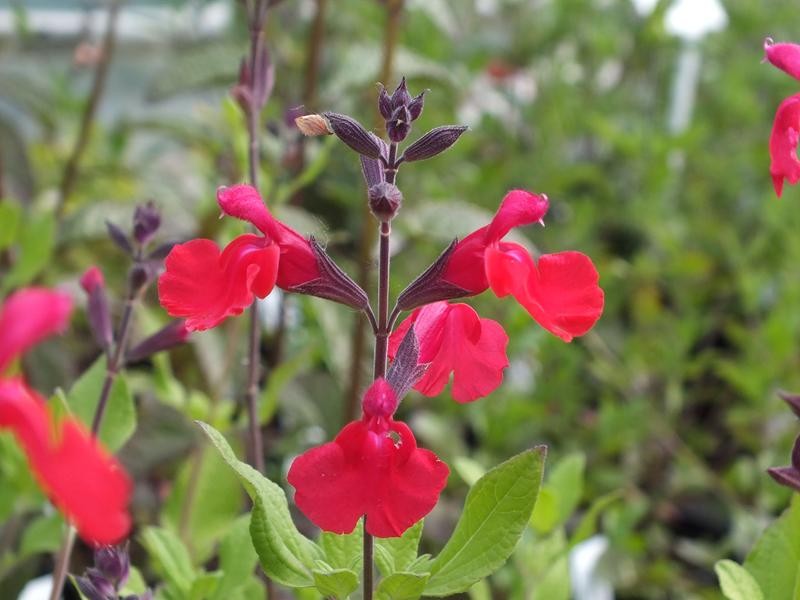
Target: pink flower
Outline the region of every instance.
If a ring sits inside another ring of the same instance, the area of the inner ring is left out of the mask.
[[[377,537],[397,537],[430,512],[435,505],[449,475],[449,468],[430,451],[418,448],[413,434],[406,424],[392,419],[398,403],[395,393],[385,380],[377,379],[366,393],[363,402],[363,418],[345,426],[334,441],[308,451],[295,459],[288,472],[288,482],[296,488],[295,503],[312,522],[323,530],[340,534],[353,532],[359,518],[366,515],[366,531]]]
[[[16,357],[51,334],[61,331],[67,324],[71,307],[70,297],[62,293],[40,288],[27,288],[12,294],[0,308],[0,429],[8,429],[13,433],[25,452],[35,477],[56,506],[75,524],[81,536],[88,541],[99,544],[115,543],[127,535],[131,524],[127,509],[131,491],[130,481],[120,465],[102,449],[77,421],[68,417],[57,422],[49,412],[44,399],[29,389],[20,378],[4,378],[3,373]]]
[[[776,113],[770,139],[770,155],[771,159],[770,172],[777,197],[782,195],[784,180],[788,181],[792,186],[800,180],[800,161],[797,156],[797,148],[800,137],[800,94],[796,94],[785,99],[779,106]]]
[[[453,375],[452,395],[455,400],[462,403],[469,402],[488,395],[501,384],[504,370],[509,364],[506,352],[508,337],[500,324],[493,320],[482,318],[467,304],[451,304],[441,301],[417,309],[394,330],[389,341],[389,356],[393,358],[408,329],[413,325],[419,346],[419,364],[430,363],[424,375],[413,387],[421,393],[429,397],[438,396]]]

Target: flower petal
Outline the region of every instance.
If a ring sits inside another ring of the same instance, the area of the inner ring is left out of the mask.
[[[379,480],[376,494],[367,512],[366,530],[376,537],[399,537],[409,528],[428,514],[434,508],[449,476],[449,468],[431,451],[417,447],[416,441],[410,429],[405,423],[394,421],[391,425],[392,431],[399,435],[399,442],[395,442],[391,437],[383,437],[382,442],[382,451],[389,455],[391,462],[385,476]]]
[[[523,190],[512,190],[506,194],[490,224],[473,232],[459,242],[450,257],[442,277],[448,282],[474,294],[480,294],[489,287],[483,264],[484,254],[488,246],[499,241],[514,227],[526,225],[540,221],[548,211],[549,203],[546,194],[536,195]]]
[[[65,293],[42,288],[24,288],[10,295],[0,308],[0,373],[2,373],[13,359],[52,334],[62,331],[67,325],[72,305],[72,299]]]
[[[784,180],[788,180],[791,185],[796,184],[800,179],[800,161],[797,156],[797,148],[800,137],[800,93],[785,99],[779,106],[776,113],[770,138],[770,154],[771,160],[770,171],[777,197],[781,197]]]
[[[0,429],[7,428],[13,432],[26,454],[34,475],[53,502],[75,525],[83,539],[94,544],[113,544],[124,538],[130,530],[131,520],[127,510],[132,490],[131,482],[120,464],[101,447],[83,428],[77,421],[67,418],[56,424],[48,411],[44,400],[17,379],[0,380]]]
[[[800,80],[800,45],[792,43],[772,43],[771,39],[767,39],[764,44],[765,56],[768,61],[774,66],[782,70],[796,79]]]
[[[400,341],[408,328],[413,322],[420,349],[419,363],[429,363],[428,369],[414,387],[421,393],[430,397],[438,395],[453,376],[452,396],[455,400],[462,403],[476,400],[489,394],[501,384],[504,370],[509,364],[506,353],[508,337],[500,324],[490,319],[481,318],[469,305],[438,302],[416,310],[397,329],[390,338],[390,356],[393,356]]]
[[[276,281],[280,249],[264,237],[250,234],[245,234],[234,239],[221,254],[218,246],[210,240],[199,239],[175,246],[165,260],[165,271],[158,281],[159,297],[162,305],[171,316],[186,318],[186,327],[190,330],[203,330],[216,326],[229,316],[238,315],[253,302],[254,296],[263,298],[272,290]]]
[[[317,260],[308,240],[294,230],[272,216],[257,190],[252,186],[244,184],[218,188],[217,194],[218,202],[222,210],[229,215],[251,223],[279,246],[281,253],[277,278],[277,285],[283,289],[290,291],[295,287],[306,284],[320,276]]]
[[[276,219],[271,215],[259,193],[253,186],[245,184],[238,184],[231,186],[223,186],[217,189],[217,201],[224,213],[252,224],[263,233],[273,239],[277,239]]]
[[[427,514],[435,505],[449,475],[449,468],[431,452],[417,447],[413,434],[405,424],[389,420],[387,429],[372,430],[366,421],[351,422],[344,428],[333,442],[312,449],[295,459],[288,472],[288,482],[296,488],[295,501],[302,512],[321,529],[336,533],[351,533],[361,515],[367,515],[366,526],[368,532],[378,537],[397,537]],[[390,435],[395,432],[398,442]]]
[[[575,336],[583,335],[595,324],[602,312],[605,296],[598,284],[599,276],[590,259],[584,254],[577,252],[565,252],[541,256],[537,265],[524,248],[517,244],[505,243],[490,247],[486,254],[486,268],[490,284],[494,292],[500,297],[510,294],[523,306],[540,325],[555,335],[568,342]]]
[[[547,196],[543,194],[539,195],[528,192],[524,190],[517,189],[507,193],[485,233],[485,240],[487,244],[500,241],[512,228],[527,225],[538,222],[543,219],[549,208],[549,202]]]

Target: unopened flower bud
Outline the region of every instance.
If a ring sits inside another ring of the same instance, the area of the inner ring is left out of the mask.
[[[780,484],[794,489],[800,492],[800,435],[795,441],[792,452],[791,459],[791,466],[779,467],[773,467],[766,470],[774,480]]]
[[[334,132],[330,127],[327,120],[322,115],[316,114],[300,116],[294,119],[295,124],[303,135],[311,137],[325,135],[332,135]]]
[[[362,155],[375,159],[381,158],[381,147],[364,127],[354,119],[348,116],[335,113],[327,112],[322,114],[327,120],[332,130],[337,137],[352,149]]]
[[[381,84],[381,89],[379,93],[378,104],[380,113],[384,119],[384,120],[388,120],[391,116],[392,110],[391,100],[384,86]]]
[[[424,95],[427,91],[424,91],[412,99],[408,106],[409,111],[412,121],[418,119],[422,112],[424,105]]]
[[[398,143],[403,141],[407,137],[411,130],[411,115],[407,107],[404,105],[395,109],[391,117],[386,124],[386,128],[389,139],[393,142]]]
[[[396,410],[398,405],[398,399],[393,389],[385,379],[381,378],[375,380],[365,394],[362,401],[362,407],[364,414],[370,417],[377,417],[388,418],[392,416]]]
[[[369,206],[371,211],[380,222],[389,222],[396,216],[402,204],[403,197],[401,192],[396,185],[383,181],[369,188],[368,195]]]
[[[75,580],[82,595],[88,600],[109,600],[117,597],[116,592],[112,584],[94,569],[89,569],[85,577],[76,577]]]
[[[141,245],[146,245],[152,238],[160,227],[161,221],[160,215],[153,202],[147,202],[146,204],[137,206],[134,213],[133,224],[133,238]]]
[[[789,392],[779,391],[778,393],[779,397],[785,401],[789,406],[796,416],[800,417],[800,395],[788,393]]]
[[[133,255],[133,248],[127,235],[116,225],[110,221],[106,221],[106,223],[109,235],[114,243],[121,249],[129,255]]]
[[[135,296],[141,293],[146,287],[154,274],[152,272],[146,263],[139,262],[133,265],[129,271],[128,278],[129,286],[132,293]]]
[[[239,75],[237,84],[231,88],[230,93],[233,98],[244,112],[248,113],[253,110],[254,102],[252,92],[252,79],[248,62],[245,58],[241,58]]]
[[[173,321],[135,346],[127,352],[126,357],[127,362],[131,363],[143,360],[159,352],[167,350],[186,342],[190,335],[190,331],[186,328],[185,321],[181,319]]]
[[[392,111],[402,106],[407,107],[411,101],[411,97],[408,91],[405,77],[403,77],[391,97],[390,100]]]
[[[101,547],[95,550],[94,557],[95,566],[100,573],[107,579],[114,583],[115,587],[123,587],[128,578],[130,567],[130,562],[127,544],[117,546],[107,546]]]
[[[80,284],[88,296],[87,311],[90,328],[97,344],[104,350],[110,349],[113,339],[113,329],[109,307],[105,289],[104,279],[102,273],[97,267],[93,266],[86,271],[80,279]]]
[[[455,143],[462,134],[467,130],[467,126],[440,126],[428,132],[409,146],[404,152],[403,157],[406,162],[428,159],[446,150]]]
[[[255,110],[259,111],[263,108],[270,97],[274,86],[275,76],[274,64],[271,59],[267,45],[261,44],[256,52],[254,70],[252,77],[251,91]]]

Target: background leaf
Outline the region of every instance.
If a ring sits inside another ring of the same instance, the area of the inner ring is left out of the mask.
[[[136,413],[132,397],[123,372],[119,372],[116,376],[112,385],[99,433],[99,439],[111,452],[115,452],[123,446],[136,429]],[[68,405],[73,414],[83,422],[87,427],[91,427],[99,400],[106,374],[106,356],[100,356],[84,374],[75,382],[67,395]]]

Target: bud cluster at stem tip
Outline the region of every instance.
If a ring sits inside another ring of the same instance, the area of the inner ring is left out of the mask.
[[[392,142],[399,143],[406,139],[411,130],[411,123],[420,116],[424,107],[424,91],[412,98],[407,88],[406,81],[403,77],[400,83],[390,97],[385,87],[381,86],[378,103],[380,112],[385,121],[387,134]]]

